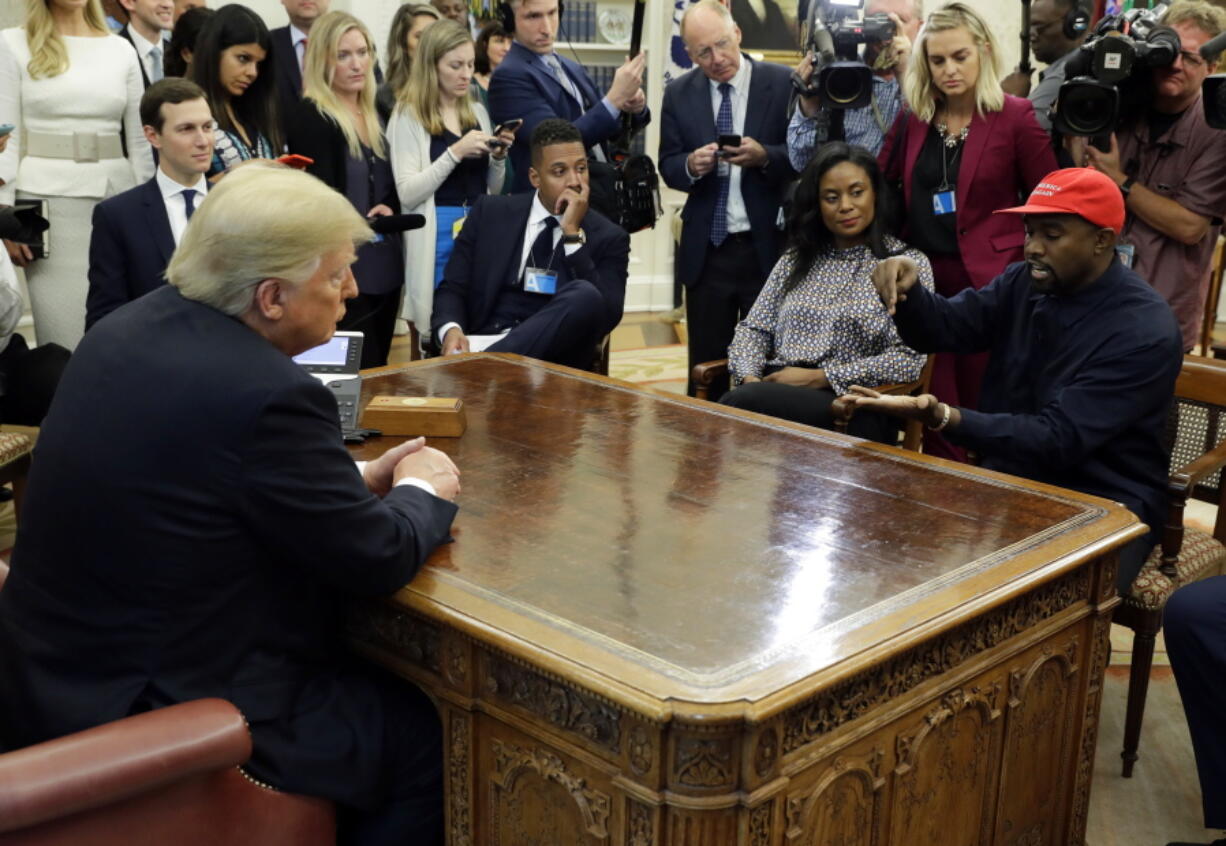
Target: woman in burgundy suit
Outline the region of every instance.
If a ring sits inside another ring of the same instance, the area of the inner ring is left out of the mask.
[[[1019,220],[992,212],[1015,204],[1032,190],[1041,177],[1058,167],[1049,137],[1037,124],[1030,101],[1004,94],[1000,86],[998,45],[982,18],[964,3],[955,2],[931,13],[919,35],[913,60],[909,62],[902,89],[909,109],[898,116],[879,157],[887,179],[902,181],[905,206],[902,239],[927,254],[932,265],[936,290],[949,298],[968,287],[983,288],[1010,263],[1022,260],[1023,231]],[[931,391],[945,402],[971,408],[976,407],[987,354],[965,356],[937,355]],[[934,433],[926,433],[925,452],[964,460],[965,454]]]

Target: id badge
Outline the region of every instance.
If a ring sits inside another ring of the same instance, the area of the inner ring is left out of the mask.
[[[456,219],[452,224],[452,232],[451,232],[453,240],[458,238],[466,220],[466,216]]]
[[[524,292],[551,295],[556,294],[557,280],[557,273],[550,270],[531,267],[526,267],[524,275]]]
[[[956,197],[954,189],[935,193],[932,198],[934,215],[940,215],[956,213]]]
[[[1135,245],[1124,243],[1116,244],[1115,250],[1118,257],[1122,264],[1128,268],[1132,268],[1135,255]]]

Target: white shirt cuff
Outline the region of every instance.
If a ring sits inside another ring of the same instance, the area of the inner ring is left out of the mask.
[[[394,487],[409,485],[417,487],[425,491],[433,496],[437,496],[437,492],[434,486],[426,480],[415,477],[405,477],[395,483]]]
[[[453,321],[445,324],[438,330],[437,337],[437,341],[441,349],[444,342],[445,337],[448,331],[452,328],[460,328],[459,324]]]
[[[434,486],[426,480],[411,476],[402,478],[393,487],[405,485],[411,485],[420,488],[433,496],[437,496],[437,492]],[[355,460],[355,464],[360,475],[364,478],[364,471],[368,461]]]

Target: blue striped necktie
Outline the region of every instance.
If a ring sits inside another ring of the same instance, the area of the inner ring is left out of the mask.
[[[710,232],[711,243],[717,247],[722,245],[728,235],[727,222],[727,210],[730,187],[730,165],[720,160],[717,164],[717,197]],[[717,135],[733,134],[733,125],[731,96],[732,86],[726,82],[719,85],[721,101],[716,120],[716,129]]]

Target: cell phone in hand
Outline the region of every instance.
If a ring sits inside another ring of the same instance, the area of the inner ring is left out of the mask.
[[[734,155],[731,151],[723,149],[727,147],[739,148],[742,142],[741,134],[720,134],[717,141],[719,149],[716,152],[716,156],[722,158],[726,158]]]
[[[14,124],[8,123],[0,124],[0,138],[8,135],[16,128]]]
[[[523,123],[523,119],[514,119],[503,123],[501,123],[496,126],[492,134],[496,136],[500,134],[504,131],[516,132]]]

